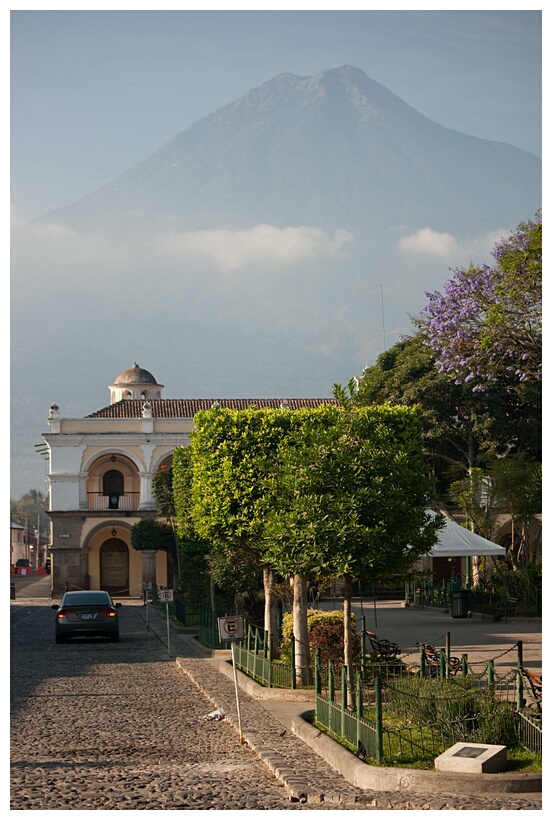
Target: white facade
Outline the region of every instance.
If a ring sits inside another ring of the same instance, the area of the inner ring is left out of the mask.
[[[135,365],[120,376],[110,388],[111,405],[102,412],[82,419],[63,418],[57,405],[51,406],[48,419],[49,431],[43,435],[49,451],[50,516],[51,522],[52,590],[55,595],[76,588],[107,588],[116,595],[141,596],[143,580],[152,580],[165,587],[170,580],[170,562],[166,553],[147,554],[135,552],[130,543],[130,528],[140,520],[157,516],[152,490],[152,477],[158,469],[169,466],[175,448],[189,443],[189,431],[194,423],[192,419],[153,418],[147,396],[160,401],[162,387],[147,372]],[[139,417],[125,417],[126,406],[119,406],[128,401],[135,403],[137,395],[139,404]],[[110,413],[110,409],[118,405],[118,412]]]
[[[249,406],[296,409],[336,403],[336,399],[162,399],[162,387],[150,373],[136,364],[122,372],[109,388],[111,404],[83,418],[64,418],[55,403],[50,408],[48,420],[49,431],[42,435],[49,451],[52,587],[53,594],[60,594],[66,589],[104,588],[118,595],[142,596],[143,581],[154,581],[165,588],[172,583],[170,556],[163,552],[138,553],[131,546],[130,533],[133,525],[143,519],[156,517],[156,507],[152,491],[152,481],[156,471],[170,467],[175,448],[189,444],[195,413],[215,406],[242,409]]]

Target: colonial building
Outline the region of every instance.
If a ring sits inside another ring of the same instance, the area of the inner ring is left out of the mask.
[[[189,444],[195,414],[215,405],[241,410],[249,406],[295,409],[337,403],[331,399],[162,399],[163,387],[152,374],[136,364],[122,372],[109,387],[110,401],[109,405],[83,418],[63,418],[59,407],[55,403],[50,407],[48,420],[49,432],[42,434],[49,451],[50,515],[51,522],[52,594],[57,596],[67,589],[105,589],[119,596],[141,596],[144,582],[152,581],[164,587],[173,586],[172,561],[165,552],[137,552],[131,547],[130,533],[132,526],[143,519],[156,517],[156,507],[152,491],[152,479],[156,471],[170,467],[175,448]]]

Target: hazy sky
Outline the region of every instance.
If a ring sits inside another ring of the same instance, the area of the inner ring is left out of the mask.
[[[386,336],[380,330],[384,302],[377,258],[362,277],[364,301],[334,278],[333,243],[354,245],[346,232],[329,238],[315,273],[296,277],[282,258],[282,231],[252,224],[245,239],[264,253],[255,265],[239,256],[240,235],[222,236],[225,252],[232,251],[234,261],[221,272],[207,261],[186,264],[160,255],[158,245],[77,234],[49,221],[32,222],[50,211],[69,205],[151,156],[180,132],[283,72],[307,76],[344,65],[353,65],[438,124],[480,138],[504,142],[541,156],[541,11],[392,10],[304,11],[169,10],[162,11],[118,10],[27,10],[14,4],[2,12],[1,55],[6,94],[6,166],[11,162],[12,235],[3,247],[11,256],[11,313],[1,325],[11,327],[12,475],[15,494],[44,485],[44,465],[33,450],[45,428],[48,407],[55,400],[66,414],[81,416],[106,403],[110,381],[136,359],[167,386],[165,396],[328,396],[333,384],[358,373],[411,325],[409,317],[420,309],[424,291],[442,285],[449,266],[482,260],[493,246],[490,237],[469,237],[474,253],[456,245],[452,234],[435,234],[430,224],[395,248],[386,246]],[[412,282],[421,271],[420,286],[394,287],[393,282]],[[290,286],[297,296],[288,317]],[[150,301],[152,270],[155,274],[155,301]],[[315,224],[306,239],[321,237]],[[515,228],[497,221],[496,232]],[[208,252],[217,251],[211,232]],[[250,350],[256,350],[255,366],[250,365]],[[256,266],[270,273],[257,277]]]
[[[541,156],[541,11],[515,11],[404,11],[262,11],[19,10],[12,3],[11,22],[11,198],[21,218],[33,218],[80,198],[152,154],[171,138],[200,119],[284,71],[304,76],[345,64],[356,66],[422,113],[441,124],[477,137],[505,142]]]

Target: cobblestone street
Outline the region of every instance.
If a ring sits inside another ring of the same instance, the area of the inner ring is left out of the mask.
[[[54,643],[52,609],[44,598],[11,602],[11,810],[19,810],[366,810],[389,809],[461,810],[478,809],[541,809],[540,795],[475,795],[471,797],[365,792],[350,785],[299,739],[282,731],[282,726],[259,704],[244,696],[248,717],[264,753],[283,761],[289,783],[296,779],[309,785],[313,794],[326,791],[326,802],[301,802],[290,798],[290,791],[252,748],[240,744],[236,728],[228,721],[201,721],[212,710],[217,691],[227,709],[232,698],[231,681],[199,658],[191,658],[178,665],[152,627],[147,628],[142,605],[130,601],[121,608],[121,643],[110,643],[100,639],[84,639],[60,645]],[[210,696],[201,692],[199,678]]]
[[[137,607],[121,608],[121,641],[118,645],[92,638],[57,646],[53,640],[53,611],[46,606],[12,606],[12,731],[11,810],[101,809],[108,810],[155,809],[271,809],[302,810],[313,807],[291,802],[285,789],[249,748],[240,745],[232,727],[223,721],[199,721],[213,707],[184,673],[167,656],[167,650],[145,626]]]

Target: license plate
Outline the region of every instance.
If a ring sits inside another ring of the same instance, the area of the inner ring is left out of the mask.
[[[88,620],[93,619],[93,614],[91,613],[85,613],[80,616],[82,620]]]

